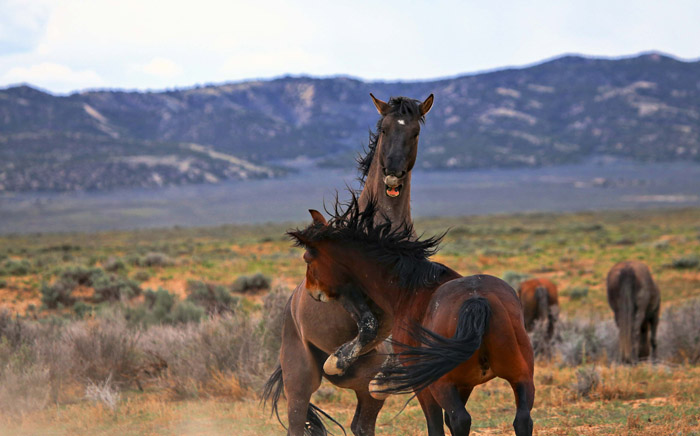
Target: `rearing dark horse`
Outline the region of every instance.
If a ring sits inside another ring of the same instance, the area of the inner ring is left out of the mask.
[[[381,329],[391,329],[390,319],[382,319],[384,312],[367,300],[360,291],[353,288],[330,291],[343,296],[340,300],[325,304],[314,300],[306,290],[308,285],[305,279],[293,292],[285,309],[279,365],[266,384],[263,399],[272,401],[275,412],[283,388],[287,399],[288,417],[288,435],[326,434],[319,413],[324,413],[309,402],[311,395],[318,389],[323,375],[336,386],[355,390],[358,402],[351,428],[356,435],[373,435],[377,416],[384,401],[371,398],[368,389],[369,383],[380,369],[386,357],[375,350],[387,333],[379,334]],[[433,94],[422,102],[402,97],[390,99],[387,104],[370,94],[381,117],[377,124],[376,132],[370,134],[369,152],[358,161],[364,184],[358,201],[362,209],[374,198],[378,212],[375,216],[378,221],[388,220],[393,226],[411,222],[410,207],[411,172],[416,160],[420,126],[433,104]],[[375,318],[372,309],[380,315],[380,321]]]

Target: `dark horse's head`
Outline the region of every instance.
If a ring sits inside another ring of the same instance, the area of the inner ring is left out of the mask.
[[[395,198],[400,196],[404,180],[413,167],[416,159],[421,124],[424,120],[424,116],[431,110],[434,98],[432,93],[422,102],[404,97],[391,98],[387,103],[370,95],[381,117],[377,124],[377,131],[370,134],[370,149],[366,156],[359,160],[360,168],[363,174],[363,180],[368,174],[373,160],[378,159],[377,163],[384,185],[384,192],[388,197]]]

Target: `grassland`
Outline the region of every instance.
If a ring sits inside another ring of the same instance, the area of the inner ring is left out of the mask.
[[[560,286],[563,319],[602,324],[611,319],[604,288],[605,273],[617,260],[638,259],[648,263],[662,292],[662,320],[670,307],[681,307],[700,295],[700,209],[671,210],[519,215],[426,219],[416,222],[418,231],[429,235],[450,229],[436,259],[465,274],[486,273],[509,278],[524,274],[548,277]],[[60,234],[0,236],[0,304],[27,320],[70,323],[79,316],[74,307],[42,308],[42,284],[54,284],[64,270],[77,266],[103,268],[121,260],[120,276],[137,280],[142,289],[164,288],[184,300],[190,279],[229,287],[237,277],[260,272],[272,279],[272,287],[287,295],[305,273],[300,250],[292,247],[284,233],[293,224],[272,224],[254,226],[229,226],[201,229],[171,229],[90,234]],[[614,434],[645,435],[700,434],[700,368],[689,358],[677,357],[671,361],[627,367],[618,365],[604,352],[592,360],[583,359],[573,366],[560,356],[539,360],[536,373],[537,399],[533,414],[537,434],[575,435]],[[0,434],[163,434],[283,434],[281,426],[257,405],[258,376],[239,387],[225,376],[220,383],[236,385],[226,389],[200,389],[196,395],[176,396],[161,383],[146,383],[143,393],[131,385],[123,384],[116,408],[86,400],[84,386],[74,381],[44,407],[0,414]],[[476,390],[469,403],[475,434],[510,434],[513,416],[512,393],[505,383],[494,381]],[[424,419],[415,400],[396,418],[405,398],[392,398],[379,418],[378,434],[393,435],[424,434]],[[344,424],[349,424],[354,406],[353,395],[324,384],[314,401]],[[253,320],[263,317],[264,292],[236,294],[238,312]],[[98,317],[105,303],[95,304],[91,287],[81,286],[73,292],[75,299],[95,309],[89,317]],[[597,381],[584,396],[579,385],[587,372],[595,372]],[[169,262],[153,263],[139,261],[151,253],[165,256]],[[142,295],[122,304],[134,306],[143,303]],[[263,373],[270,362],[257,362]]]

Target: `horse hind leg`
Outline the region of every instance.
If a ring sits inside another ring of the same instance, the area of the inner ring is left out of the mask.
[[[517,407],[516,412],[516,416],[513,425],[516,436],[531,436],[533,432],[533,422],[530,413],[534,403],[534,397],[535,389],[532,380],[515,383],[511,383],[511,386],[514,392]]]
[[[383,405],[384,401],[375,399],[366,391],[355,391],[357,399],[357,407],[352,421],[351,428],[354,435],[359,436],[374,436],[377,417]]]
[[[471,393],[473,388],[466,388],[457,390],[453,385],[446,389],[447,393],[439,396],[439,402],[441,406],[445,411],[445,422],[450,431],[453,436],[458,435],[469,435],[471,424],[471,417],[465,406]]]

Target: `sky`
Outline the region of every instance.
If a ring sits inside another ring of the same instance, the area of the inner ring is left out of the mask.
[[[520,0],[465,1],[359,0],[341,2],[329,1],[234,0],[226,1],[194,0],[0,0],[0,88],[24,82],[58,94],[94,88],[157,90],[222,82],[295,75],[330,76],[341,75],[370,80],[402,80],[431,79],[513,66],[523,66],[568,53],[610,57],[627,56],[650,51],[660,51],[688,61],[700,58],[700,2],[696,0],[648,0],[624,1],[612,0],[560,1]]]

